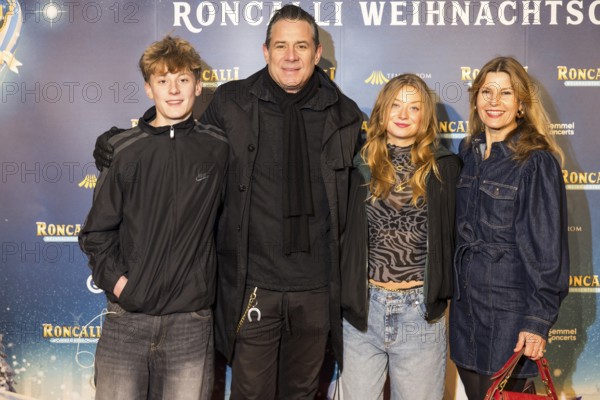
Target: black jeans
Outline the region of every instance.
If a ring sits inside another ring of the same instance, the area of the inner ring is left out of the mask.
[[[250,311],[252,322],[247,315],[236,339],[232,364],[231,400],[271,400],[277,396],[282,399],[313,399],[318,388],[319,374],[323,362],[329,329],[329,289],[325,288],[299,292],[279,292],[258,288],[256,292],[257,297],[253,303],[261,314],[259,322],[256,310]],[[244,310],[255,287],[247,287],[244,305]]]

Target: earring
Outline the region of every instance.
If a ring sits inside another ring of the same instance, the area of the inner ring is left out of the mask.
[[[516,114],[517,118],[522,118],[524,115],[524,111],[521,109],[519,109]]]

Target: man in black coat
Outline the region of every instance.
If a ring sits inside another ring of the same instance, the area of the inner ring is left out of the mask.
[[[218,229],[219,276],[216,307],[216,340],[218,349],[232,361],[232,399],[273,399],[277,390],[281,399],[313,399],[316,392],[328,334],[331,329],[334,350],[339,361],[342,351],[339,282],[339,238],[344,226],[348,199],[349,173],[363,117],[355,104],[343,94],[317,66],[322,52],[316,24],[312,16],[296,6],[288,5],[275,13],[269,25],[263,51],[267,67],[246,79],[227,83],[218,89],[201,121],[224,129],[232,146],[227,194]]]

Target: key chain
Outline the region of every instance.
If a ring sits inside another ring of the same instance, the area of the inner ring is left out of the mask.
[[[252,322],[251,314],[254,310],[257,314],[257,321],[260,321],[261,317],[261,311],[257,308],[258,302],[255,302],[257,295],[256,295],[258,287],[255,287],[253,293],[251,293],[245,312],[242,315],[237,327],[236,332],[236,336],[240,330],[242,326],[247,314],[249,322]]]
[[[261,318],[261,311],[257,308],[258,304],[258,301],[256,301],[252,308],[249,309],[248,314],[248,320],[249,322],[253,322],[252,317],[252,313],[255,312],[256,312],[257,317],[256,318],[257,323]]]

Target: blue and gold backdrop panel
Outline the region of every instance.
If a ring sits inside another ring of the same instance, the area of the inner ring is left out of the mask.
[[[75,239],[91,204],[97,173],[90,155],[97,135],[113,125],[127,128],[151,103],[145,96],[137,62],[145,46],[171,32],[194,43],[204,60],[203,93],[195,111],[198,116],[208,103],[215,88],[226,81],[245,78],[265,65],[261,49],[270,15],[287,2],[247,1],[34,1],[0,0],[0,119],[1,209],[0,332],[6,360],[18,395],[42,399],[92,399],[93,352],[101,330],[105,298],[91,280],[86,260]],[[419,74],[437,94],[440,130],[447,145],[454,150],[468,131],[468,89],[480,66],[496,55],[511,55],[527,66],[552,120],[552,130],[567,155],[563,173],[568,190],[571,257],[571,289],[550,338],[547,354],[552,363],[554,379],[563,399],[600,399],[600,371],[597,355],[600,351],[600,325],[598,313],[600,259],[597,246],[600,224],[600,166],[596,150],[600,147],[598,100],[600,86],[600,0],[518,1],[301,1],[297,3],[316,17],[324,50],[321,65],[368,117],[379,89],[394,76],[407,71]],[[447,398],[466,398],[451,373]]]

